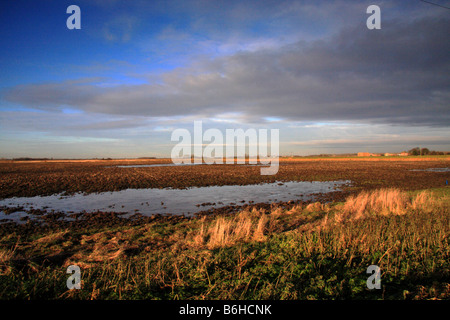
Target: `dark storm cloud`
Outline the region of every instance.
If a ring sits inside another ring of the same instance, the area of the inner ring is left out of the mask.
[[[165,73],[158,83],[109,87],[103,87],[92,83],[76,83],[68,82],[17,86],[4,92],[4,97],[9,101],[36,108],[57,109],[63,105],[89,112],[118,115],[169,116],[213,116],[229,112],[238,112],[254,118],[275,117],[292,121],[324,121],[328,120],[378,122],[389,124],[447,126],[450,122],[449,102],[450,96],[450,42],[448,36],[450,21],[448,11],[436,15],[419,18],[403,17],[389,21],[383,21],[381,30],[368,30],[363,19],[360,24],[349,27],[326,39],[280,46],[253,51],[245,51],[212,59],[204,58],[198,60],[189,67]]]

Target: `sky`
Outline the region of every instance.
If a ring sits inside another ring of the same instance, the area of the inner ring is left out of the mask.
[[[450,151],[450,10],[418,0],[378,1],[263,1],[228,1],[60,0],[1,0],[0,8],[0,158],[35,157],[58,158],[102,158],[169,157],[176,142],[171,141],[171,133],[178,128],[193,130],[194,121],[201,120],[204,128],[231,129],[280,129],[280,155],[305,155],[331,153],[381,152],[399,152],[416,147],[426,147],[431,150]],[[378,5],[381,11],[381,29],[367,29],[366,22],[371,14],[366,12],[369,5]],[[81,29],[68,29],[66,23],[71,14],[65,11],[71,5],[80,6]],[[431,2],[450,8],[450,1],[435,0]]]

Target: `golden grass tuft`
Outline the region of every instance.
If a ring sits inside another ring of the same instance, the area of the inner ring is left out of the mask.
[[[425,212],[429,212],[436,209],[436,207],[440,205],[441,204],[437,202],[435,197],[434,197],[432,192],[426,190],[417,194],[415,198],[412,201],[411,206],[410,204],[411,209],[416,210],[420,210]]]
[[[407,194],[397,189],[380,189],[370,192],[365,191],[355,196],[350,196],[346,201],[343,208],[343,213],[352,215],[354,218],[358,219],[370,212],[374,212],[382,214],[387,214],[391,213],[398,214],[404,214],[409,198]]]
[[[242,241],[263,241],[267,235],[265,235],[268,224],[273,217],[266,214],[255,209],[251,211],[245,210],[238,213],[233,216],[229,217],[220,216],[207,223],[203,218],[201,224],[198,230],[188,236],[190,241],[185,242],[196,247],[205,247],[209,249],[231,246]],[[276,214],[282,214],[280,212]]]
[[[37,243],[35,244],[51,243],[59,241],[64,239],[64,236],[69,232],[67,229],[62,231],[54,233],[49,233],[51,234],[42,237],[34,241]]]
[[[304,210],[303,209],[302,205],[296,205],[291,208],[291,209],[284,213],[287,215],[290,215],[300,213]]]
[[[119,244],[118,238],[114,237],[106,243],[95,243],[94,248],[91,254],[87,258],[88,260],[95,261],[102,261],[111,260],[116,258],[120,256],[124,253],[124,246]]]
[[[364,191],[356,195],[349,196],[336,213],[333,220],[338,223],[348,220],[356,220],[376,215],[402,215],[420,210],[421,211],[429,212],[431,210],[435,210],[438,205],[429,191],[423,191],[414,196],[410,196],[407,192],[397,189],[380,189],[372,191]]]
[[[272,212],[271,210],[270,215],[274,218],[276,218],[284,214],[284,212],[283,208],[279,207],[275,208]]]
[[[323,211],[324,207],[320,202],[315,202],[307,205],[305,209],[309,212],[316,212]]]
[[[84,268],[88,268],[92,266],[92,263],[99,262],[104,262],[114,260],[121,257],[125,257],[125,252],[127,245],[119,243],[119,238],[115,237],[107,239],[105,233],[97,233],[88,237],[83,235],[81,242],[84,248],[73,255],[67,260],[65,264],[75,264],[79,265],[83,264]],[[96,241],[88,245],[88,242],[95,240]]]
[[[14,250],[10,250],[0,249],[0,264],[4,264],[8,262],[14,255]]]
[[[12,249],[0,248],[0,275],[5,275],[9,274],[12,270],[12,268],[8,263],[14,258],[16,250],[19,244],[19,241],[17,241],[15,246]]]

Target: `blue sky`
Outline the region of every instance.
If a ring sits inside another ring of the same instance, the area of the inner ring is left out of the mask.
[[[0,157],[9,158],[26,156],[64,158],[167,156],[175,143],[170,140],[171,132],[177,128],[192,129],[194,120],[203,120],[206,128],[255,128],[280,129],[280,151],[283,155],[358,152],[398,152],[419,146],[437,150],[450,150],[450,79],[450,63],[449,50],[450,10],[417,1],[145,1],[138,0],[122,1],[42,1],[4,0],[0,5]],[[366,8],[372,4],[381,6],[382,30],[368,30]],[[81,30],[70,30],[66,28],[67,6],[77,4],[81,10]],[[449,1],[435,1],[442,5],[449,5]]]

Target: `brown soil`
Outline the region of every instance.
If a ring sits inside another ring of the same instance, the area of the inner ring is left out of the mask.
[[[0,162],[0,199],[18,196],[27,196],[48,195],[60,193],[116,191],[131,188],[184,188],[196,186],[229,185],[241,185],[280,181],[316,181],[351,180],[355,189],[368,189],[384,187],[397,187],[407,190],[423,189],[444,186],[446,180],[450,180],[450,172],[433,172],[411,171],[413,169],[448,167],[450,163],[450,157],[444,158],[418,158],[418,161],[407,159],[376,161],[379,159],[363,159],[353,158],[347,159],[319,160],[303,159],[297,160],[291,159],[281,160],[278,174],[271,176],[261,176],[259,166],[229,165],[215,165],[131,168],[118,168],[117,165],[138,164],[170,163],[170,159],[144,160],[108,160],[86,161],[52,161],[24,162],[4,161]]]
[[[50,161],[22,162],[6,161],[0,162],[0,198],[24,196],[49,195],[59,193],[115,191],[130,188],[184,188],[196,186],[227,185],[240,185],[280,181],[316,181],[351,180],[353,185],[343,191],[323,194],[319,197],[319,201],[342,201],[349,195],[359,191],[380,188],[399,188],[405,190],[418,190],[445,186],[446,181],[450,179],[450,172],[410,171],[414,169],[441,168],[450,166],[450,158],[420,159],[420,161],[402,159],[398,160],[354,159],[325,159],[321,160],[301,159],[281,160],[279,172],[273,176],[261,176],[259,166],[227,165],[212,165],[167,167],[117,168],[116,165],[139,164],[170,163],[170,159],[146,160]],[[22,233],[36,232],[36,228],[57,230],[63,228],[71,228],[82,229],[86,227],[105,226],[129,226],[158,221],[169,223],[176,223],[189,217],[182,216],[156,215],[149,217],[137,213],[129,218],[123,218],[121,213],[105,212],[66,214],[35,209],[28,211],[30,218],[25,218],[26,222],[21,224],[9,222],[0,224],[0,233],[8,232],[20,227]],[[291,201],[268,204],[236,205],[200,212],[195,216],[231,214],[247,206],[253,206],[269,211],[280,206],[286,208],[292,207],[301,201]],[[22,208],[3,208],[6,214],[11,213]]]

